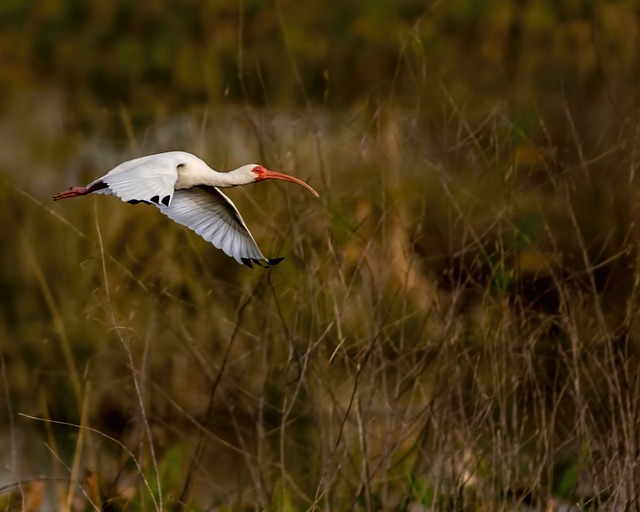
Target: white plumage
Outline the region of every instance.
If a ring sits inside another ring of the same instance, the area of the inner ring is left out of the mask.
[[[159,205],[159,210],[176,222],[190,228],[204,239],[241,263],[243,258],[255,261],[271,261],[263,256],[240,214],[233,203],[217,187],[203,186],[190,188],[176,191],[170,206]]]
[[[237,261],[252,268],[252,263],[273,265],[279,263],[283,258],[269,259],[262,254],[239,212],[231,200],[220,191],[218,187],[232,187],[269,179],[278,179],[296,183],[306,188],[318,198],[317,192],[307,184],[292,176],[268,170],[259,165],[249,164],[227,173],[221,173],[212,169],[203,161],[192,154],[180,151],[175,151],[141,157],[125,162],[115,167],[104,176],[83,187],[75,187],[54,196],[54,201],[93,193],[112,194],[129,203],[140,203],[155,204],[161,212],[176,222],[189,228]]]
[[[173,152],[142,157],[122,163],[110,171],[103,177],[89,184],[88,188],[100,182],[105,183],[108,187],[96,191],[100,193],[112,193],[124,201],[145,202],[157,202],[150,200],[158,195],[158,202],[169,196],[168,203],[173,195],[178,177],[178,166],[182,156],[182,152]]]

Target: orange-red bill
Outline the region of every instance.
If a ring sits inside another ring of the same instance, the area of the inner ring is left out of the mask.
[[[271,171],[265,169],[262,179],[277,179],[292,182],[297,184],[305,188],[311,192],[315,197],[319,197],[319,194],[309,185],[301,180],[289,175],[282,173]]]

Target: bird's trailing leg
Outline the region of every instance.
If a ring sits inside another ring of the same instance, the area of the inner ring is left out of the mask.
[[[54,202],[63,199],[81,196],[106,188],[107,188],[107,185],[101,181],[99,181],[90,185],[86,187],[76,186],[77,187],[72,187],[66,191],[56,194],[53,198]]]
[[[53,198],[54,201],[57,201],[63,199],[85,195],[89,193],[88,187],[72,187],[66,191],[56,194]]]

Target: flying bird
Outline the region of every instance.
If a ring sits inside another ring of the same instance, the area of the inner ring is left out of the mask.
[[[115,167],[105,175],[83,187],[77,186],[53,196],[54,201],[95,193],[100,194],[112,194],[131,204],[143,203],[153,204],[165,215],[174,221],[187,227],[240,263],[252,268],[252,263],[261,266],[275,265],[284,258],[267,259],[262,253],[233,202],[218,189],[243,185],[270,179],[276,179],[296,183],[304,187],[317,197],[318,193],[308,184],[290,175],[269,170],[258,164],[248,164],[226,173],[217,172],[208,166],[204,161],[192,154],[180,150],[150,155],[127,161]]]

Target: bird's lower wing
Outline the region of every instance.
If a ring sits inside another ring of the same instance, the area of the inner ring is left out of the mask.
[[[157,205],[161,212],[176,222],[189,228],[237,261],[251,267],[253,262],[259,265],[263,262],[272,265],[278,263],[280,259],[268,259],[264,257],[234,204],[217,187],[205,186],[192,187],[194,188],[175,190],[170,206]]]

